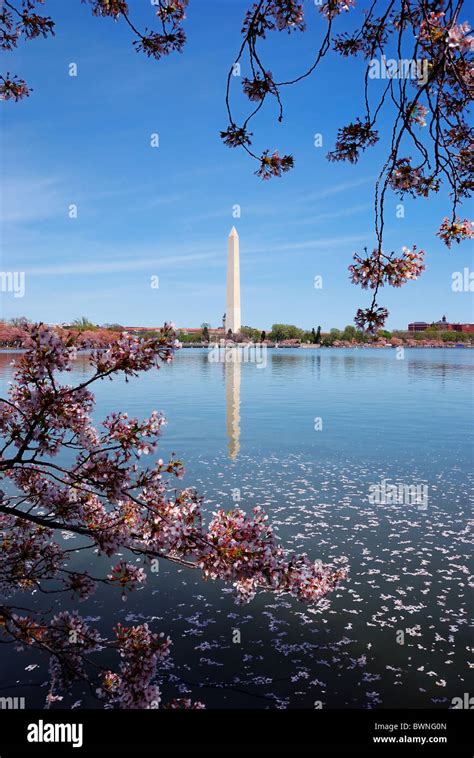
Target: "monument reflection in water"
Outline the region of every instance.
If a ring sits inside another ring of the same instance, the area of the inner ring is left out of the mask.
[[[228,452],[230,460],[236,460],[240,449],[240,396],[241,374],[241,365],[238,359],[224,363],[226,400],[226,423],[228,442]]]
[[[226,401],[226,422],[229,456],[231,460],[235,460],[240,450],[240,401],[241,379],[241,363],[250,363],[257,369],[265,368],[267,364],[267,344],[253,343],[248,343],[238,346],[215,347],[209,357],[212,362],[218,360],[223,362],[224,366]]]

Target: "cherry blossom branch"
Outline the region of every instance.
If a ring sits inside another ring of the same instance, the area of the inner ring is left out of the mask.
[[[182,475],[182,463],[174,457],[166,463],[159,459],[151,466],[139,468],[140,457],[155,452],[165,419],[155,411],[143,422],[122,413],[111,413],[104,421],[100,433],[90,421],[94,403],[91,384],[117,375],[134,376],[170,361],[177,342],[171,325],[165,325],[159,338],[141,341],[124,334],[107,349],[96,350],[90,355],[91,377],[72,387],[56,378],[71,369],[76,347],[74,336],[39,324],[27,326],[26,352],[19,359],[7,401],[0,400],[0,436],[8,442],[0,458],[0,476],[8,481],[8,491],[0,490],[0,581],[4,595],[35,591],[47,596],[68,592],[85,601],[100,584],[118,588],[123,596],[146,583],[146,571],[155,559],[164,559],[201,572],[204,578],[225,581],[234,586],[237,602],[249,602],[259,590],[290,594],[301,601],[315,601],[331,592],[345,578],[345,570],[287,552],[276,540],[266,515],[257,506],[250,517],[238,508],[216,510],[206,527],[201,509],[202,500],[193,489],[171,490],[166,479]],[[169,642],[146,626],[117,627],[115,641],[106,641],[76,613],[61,613],[38,622],[30,615],[20,616],[5,604],[0,611],[0,641],[9,638],[49,653],[51,683],[47,704],[53,704],[75,682],[86,682],[111,707],[148,707],[161,698],[156,680],[159,664],[168,654]],[[92,549],[109,558],[120,552],[121,557],[104,577],[69,566],[74,551],[65,549],[58,535],[65,531],[89,541],[77,549]],[[100,652],[109,645],[121,655],[118,671],[105,670],[100,663]],[[72,440],[76,440],[75,460],[68,466],[53,461]],[[199,707],[189,701],[177,700],[168,707]],[[134,563],[122,558],[123,551],[135,557]]]

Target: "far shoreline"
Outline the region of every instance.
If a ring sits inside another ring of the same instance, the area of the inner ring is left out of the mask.
[[[472,349],[474,346],[470,343],[418,344],[387,345],[367,344],[333,345],[316,345],[312,344],[294,345],[263,345],[260,343],[237,343],[218,346],[215,342],[209,345],[193,344],[188,343],[176,348],[176,352],[189,349],[196,350],[204,350],[208,351],[217,347],[224,350],[237,348],[240,349],[249,349],[253,347],[265,348],[271,350],[290,350],[294,349],[301,350],[350,350],[359,349],[366,350],[374,349],[378,350],[390,348],[395,349],[402,347],[404,349],[429,349],[433,350],[440,349]],[[8,347],[0,347],[0,354],[20,355],[26,352],[28,348],[6,346]],[[78,354],[86,355],[97,350],[108,350],[112,345],[102,345],[93,347],[80,347],[76,349]]]

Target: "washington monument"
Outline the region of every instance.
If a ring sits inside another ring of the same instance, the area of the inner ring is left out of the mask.
[[[227,295],[225,325],[226,334],[230,329],[233,334],[240,332],[241,326],[240,289],[239,239],[235,227],[232,227],[228,240],[228,258],[227,281]]]

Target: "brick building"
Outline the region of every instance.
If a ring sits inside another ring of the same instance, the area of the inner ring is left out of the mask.
[[[408,331],[417,332],[421,332],[430,328],[433,329],[438,329],[444,331],[451,331],[467,333],[474,333],[474,324],[464,323],[466,324],[448,322],[445,315],[440,321],[430,323],[424,322],[413,322],[408,325]]]

